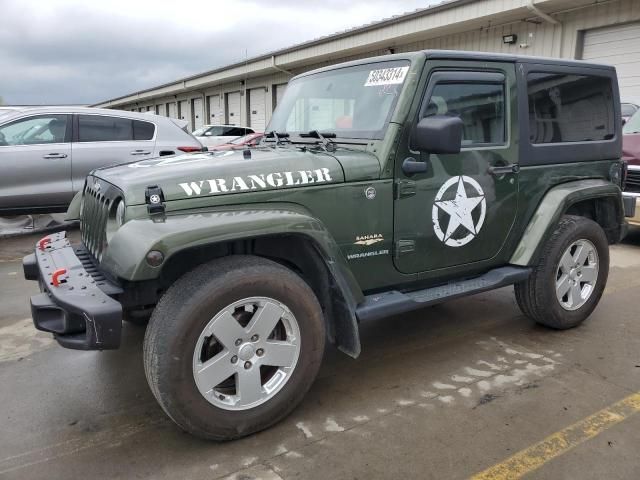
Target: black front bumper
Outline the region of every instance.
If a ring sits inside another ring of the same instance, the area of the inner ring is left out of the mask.
[[[120,344],[122,321],[122,308],[120,303],[112,297],[122,292],[118,287],[104,278],[93,264],[89,255],[82,246],[72,246],[66,237],[66,232],[48,235],[39,241],[34,252],[23,259],[24,278],[39,281],[41,293],[31,297],[30,301],[33,320],[36,329],[52,333],[60,345],[67,348],[85,350],[117,349]]]

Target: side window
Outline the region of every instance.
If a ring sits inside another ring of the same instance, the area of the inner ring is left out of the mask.
[[[128,119],[98,115],[78,115],[78,142],[85,142],[116,141],[129,141],[133,139],[133,134],[132,121]]]
[[[247,134],[254,133],[252,129],[248,128],[242,128],[234,127],[229,129],[223,134],[226,136],[235,136],[233,137],[243,136]]]
[[[443,115],[460,117],[463,122],[463,132],[462,147],[478,145],[495,145],[504,144],[506,139],[505,100],[505,92],[504,85],[496,83],[464,82],[444,82],[435,84],[424,116]]]
[[[135,120],[133,120],[133,140],[149,140],[153,139],[155,131],[155,126],[153,123]]]
[[[529,132],[531,144],[539,144],[609,140],[615,136],[615,119],[613,105],[613,95],[611,81],[608,77],[554,73],[529,73],[527,78],[529,114]]]
[[[224,133],[226,129],[223,127],[218,126],[214,126],[207,130],[206,133],[211,136],[221,136],[226,134]]]
[[[621,115],[625,117],[629,117],[633,115],[637,110],[637,108],[635,105],[627,103],[622,103],[621,106]]]
[[[60,143],[64,142],[67,137],[67,131],[69,124],[67,115],[41,115],[21,119],[0,127],[0,146],[30,145]]]

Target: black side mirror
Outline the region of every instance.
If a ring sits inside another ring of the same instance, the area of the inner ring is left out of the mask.
[[[442,115],[436,115],[422,118],[417,125],[412,140],[412,147],[417,150],[435,154],[454,154],[460,152],[462,142],[463,122],[459,117]]]

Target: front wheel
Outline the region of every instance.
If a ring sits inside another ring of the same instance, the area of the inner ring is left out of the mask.
[[[199,267],[178,280],[164,295],[154,311],[145,336],[144,355],[145,370],[150,387],[165,412],[183,429],[199,437],[217,440],[229,440],[250,434],[271,426],[289,413],[301,400],[315,378],[323,356],[325,329],[321,308],[313,292],[303,279],[290,270],[274,262],[256,257],[238,256],[224,258]]]
[[[607,282],[609,266],[609,251],[607,238],[601,227],[595,222],[587,218],[567,215],[563,217],[545,246],[531,275],[528,279],[515,285],[516,299],[523,313],[542,325],[557,329],[565,329],[574,327],[582,323],[592,312],[598,304]]]

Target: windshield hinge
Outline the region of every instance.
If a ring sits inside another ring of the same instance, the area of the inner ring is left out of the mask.
[[[416,185],[415,181],[409,180],[398,180],[395,185],[395,198],[398,199],[404,198],[412,196],[416,194]]]

